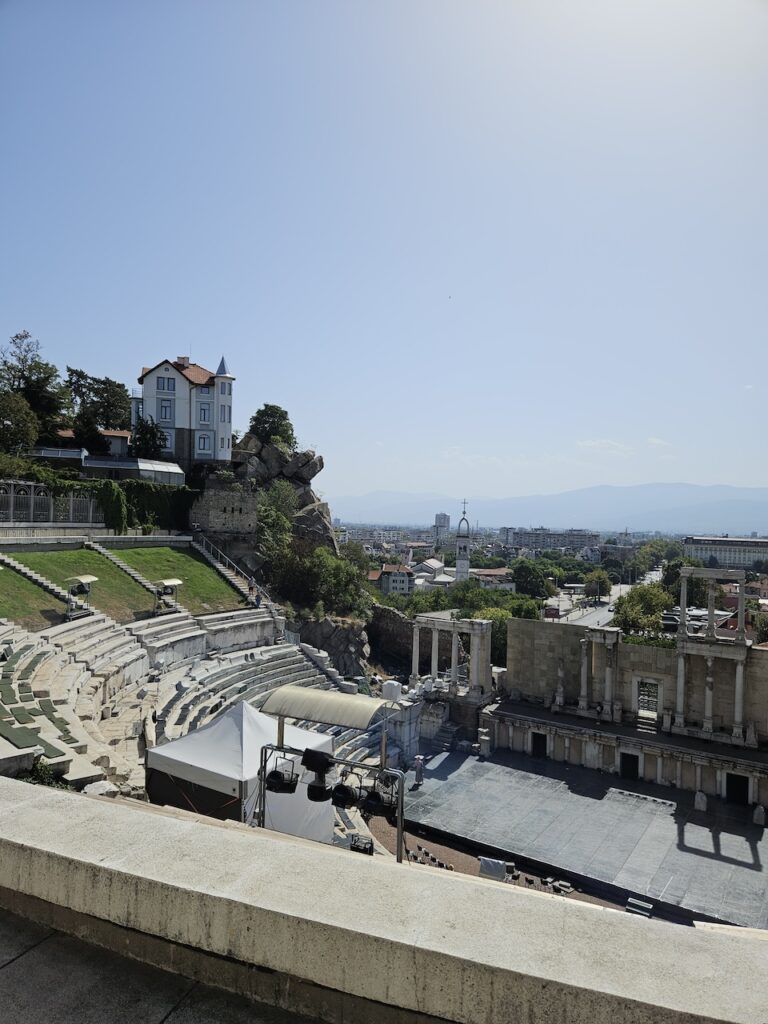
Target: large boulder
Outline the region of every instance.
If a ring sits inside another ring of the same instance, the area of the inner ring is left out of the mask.
[[[294,475],[294,479],[302,483],[308,484],[324,467],[324,461],[321,455],[315,455],[309,461],[295,470]]]
[[[294,517],[294,531],[299,538],[315,546],[327,546],[335,555],[339,554],[338,546],[330,517],[330,511],[328,505],[323,502],[316,502],[299,510]]]
[[[315,458],[315,452],[311,450],[304,451],[295,453],[289,461],[284,466],[282,472],[285,477],[290,478],[297,472],[297,470],[304,466]]]
[[[346,622],[340,623],[326,617],[318,621],[310,621],[293,624],[288,628],[300,633],[301,641],[327,653],[334,668],[344,676],[353,677],[365,675],[370,651],[367,634],[363,625]]]
[[[233,459],[241,454],[246,455],[259,455],[263,447],[263,443],[252,434],[246,433],[233,450]]]
[[[267,466],[271,478],[276,478],[280,476],[284,467],[288,461],[288,457],[274,444],[268,443],[263,446],[260,455],[262,462]]]

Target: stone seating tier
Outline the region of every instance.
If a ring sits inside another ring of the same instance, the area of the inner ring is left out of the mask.
[[[273,689],[288,682],[298,685],[330,686],[323,674],[316,669],[296,647],[279,648],[259,649],[259,656],[252,660],[234,663],[209,673],[203,679],[195,680],[190,688],[179,690],[163,708],[161,713],[165,720],[165,733],[169,736],[181,735],[190,728],[197,728],[215,714],[244,699],[259,705]],[[260,696],[260,701],[251,700]]]

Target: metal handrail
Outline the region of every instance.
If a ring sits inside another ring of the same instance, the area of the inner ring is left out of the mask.
[[[250,587],[250,577],[230,558],[222,551],[214,545],[211,542],[203,533],[199,531],[193,534],[195,541],[215,559],[234,572]],[[265,588],[256,582],[255,588],[261,595],[263,600],[267,603],[270,611],[274,618],[273,602]]]

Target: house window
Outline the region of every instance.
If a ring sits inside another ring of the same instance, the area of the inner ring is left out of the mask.
[[[223,449],[225,446],[225,439],[222,437],[220,440],[220,449]]]
[[[231,446],[231,439],[229,436],[227,439],[227,448],[229,449]]]
[[[174,378],[168,378],[166,384],[166,390],[171,392],[175,392],[175,384],[176,382]]]
[[[160,406],[160,420],[171,420],[172,416],[171,414],[172,404],[170,401],[161,401]]]
[[[201,434],[198,438],[198,450],[203,451],[210,451],[210,436],[206,434]]]
[[[225,382],[221,382],[220,387],[220,393],[223,395],[227,394],[226,393],[226,384]]]
[[[226,406],[221,406],[220,409],[220,422],[222,423],[226,423]]]
[[[204,422],[206,423],[210,422],[210,403],[205,403],[200,405],[199,410],[199,416],[200,422]]]
[[[172,448],[171,439],[171,435],[167,433],[163,433],[162,438],[163,436],[163,450],[169,450]]]
[[[208,395],[210,392],[210,390],[209,386],[201,386],[200,389],[200,393],[204,395]]]
[[[230,383],[228,383],[227,387],[227,391],[228,395],[232,396],[232,384]]]
[[[231,406],[227,406],[227,422],[231,424]]]
[[[158,376],[156,380],[156,387],[158,391],[162,391],[166,390],[166,378]]]

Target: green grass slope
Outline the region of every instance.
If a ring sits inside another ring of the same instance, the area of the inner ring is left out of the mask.
[[[244,608],[247,602],[194,550],[165,547],[142,547],[116,550],[118,557],[137,570],[147,579],[153,582],[165,578],[177,578],[184,582],[179,589],[178,597],[181,604],[195,615]]]
[[[5,618],[29,630],[36,631],[62,622],[66,609],[65,604],[27,579],[10,569],[0,567],[0,618]]]
[[[66,588],[65,579],[77,575],[91,574],[98,578],[98,582],[93,584],[91,594],[91,605],[119,622],[126,622],[145,617],[153,609],[154,601],[152,595],[106,558],[94,551],[83,549],[57,551],[23,551],[14,555],[18,561],[28,566],[58,585]]]

